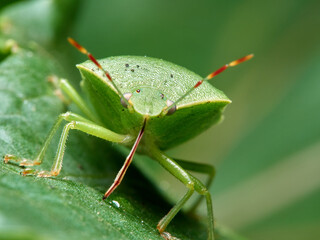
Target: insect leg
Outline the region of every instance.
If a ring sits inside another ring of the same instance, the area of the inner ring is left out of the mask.
[[[132,148],[124,163],[122,167],[118,173],[113,183],[109,188],[105,194],[104,193],[103,200],[104,200],[119,186],[130,164],[131,163],[136,150],[143,135],[145,127],[146,121],[145,119],[144,122],[144,123],[140,131]]]
[[[111,131],[94,123],[82,121],[71,121],[70,123],[66,124],[61,135],[59,143],[58,148],[54,161],[51,171],[42,171],[38,173],[37,177],[45,177],[56,176],[60,173],[62,166],[63,157],[65,149],[66,140],[70,130],[72,129],[76,129],[91,135],[107,140],[113,142],[123,143],[132,141],[132,137],[128,135],[121,135]]]
[[[74,102],[87,117],[94,122],[99,123],[100,123],[99,119],[96,115],[96,114],[92,112],[85,102],[77,92],[68,81],[69,80],[64,79],[60,79],[58,83],[58,87]]]
[[[69,112],[65,112],[67,113],[60,114],[50,131],[46,138],[44,143],[42,147],[34,160],[31,160],[18,157],[14,155],[9,154],[5,155],[4,159],[5,163],[11,162],[15,162],[19,163],[20,166],[29,166],[40,165],[42,162],[46,151],[54,135],[58,129],[60,125],[63,120],[70,121],[77,121],[75,120],[82,121],[90,121],[76,114]]]
[[[132,137],[128,135],[122,135],[115,133],[88,120],[78,115],[73,113],[67,112],[68,113],[61,114],[56,121],[48,135],[43,146],[40,150],[35,160],[31,160],[20,158],[10,154],[7,154],[4,158],[5,162],[13,161],[17,162],[22,166],[32,166],[41,164],[46,151],[53,137],[62,121],[63,120],[71,122],[65,126],[62,133],[58,147],[58,149],[51,172],[46,172],[42,171],[37,175],[45,177],[49,176],[55,176],[59,174],[62,164],[62,160],[64,152],[65,145],[68,133],[70,129],[77,129],[87,133],[104,139],[109,141],[118,142],[128,142],[132,141]],[[38,172],[32,169],[25,169],[21,174],[37,174]]]
[[[63,157],[65,149],[66,140],[70,130],[72,129],[76,129],[91,135],[113,142],[119,142],[123,143],[132,141],[132,137],[128,135],[121,135],[113,132],[105,128],[90,122],[76,121],[71,121],[70,123],[66,124],[62,132],[59,143],[57,151],[51,171],[30,172],[33,174],[37,174],[38,177],[47,177],[56,176],[60,173],[62,166]],[[28,169],[26,174],[29,174]]]
[[[190,198],[194,191],[194,182],[186,171],[172,159],[168,157],[164,154],[158,150],[154,148],[152,151],[150,151],[152,157],[156,159],[160,164],[174,176],[180,180],[188,189],[187,193],[182,197],[174,207],[170,210],[168,214],[163,217],[159,222],[157,226],[157,228],[161,234],[165,229],[170,222],[183,206],[188,199]]]
[[[194,162],[176,159],[174,159],[180,166],[187,170],[188,170],[201,173],[208,174],[208,177],[209,176],[205,185],[207,189],[209,189],[212,183],[215,176],[215,169],[212,165]],[[190,212],[194,212],[195,210],[199,205],[201,201],[203,196],[199,196],[197,200],[194,203],[189,210]]]
[[[208,240],[214,240],[214,233],[213,228],[214,230],[213,212],[212,205],[211,196],[206,187],[196,178],[190,174],[185,170],[176,162],[157,149],[153,147],[150,152],[150,156],[154,158],[166,169],[174,176],[177,178],[189,188],[188,192],[185,195],[170,211],[167,215],[160,220],[157,227],[160,233],[164,231],[165,228],[182,207],[186,201],[190,198],[194,190],[195,190],[200,194],[205,196],[207,202],[208,224]]]
[[[190,174],[191,179],[195,182],[195,190],[201,195],[205,196],[206,200],[207,209],[208,223],[208,240],[214,240],[214,218],[212,204],[212,200],[210,192],[208,190],[205,185],[202,184],[198,179],[191,175]]]

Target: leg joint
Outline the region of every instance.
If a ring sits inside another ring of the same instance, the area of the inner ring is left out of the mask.
[[[68,111],[64,113],[60,115],[60,116],[66,120],[68,119],[68,117],[72,114],[70,113],[72,112]]]
[[[209,193],[208,189],[206,188],[202,188],[198,193],[201,195],[208,195]]]
[[[189,181],[186,185],[187,188],[193,191],[194,191],[195,185],[196,184],[192,181]]]
[[[76,128],[77,122],[76,121],[72,121],[66,125],[67,128],[72,129]]]

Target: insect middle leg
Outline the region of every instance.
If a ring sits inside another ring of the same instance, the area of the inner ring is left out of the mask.
[[[42,171],[38,172],[32,169],[25,169],[21,174],[36,174],[40,177],[57,176],[60,172],[62,165],[62,161],[64,153],[67,137],[70,129],[76,129],[94,136],[110,141],[115,142],[119,142],[123,143],[131,141],[132,137],[128,135],[123,135],[115,133],[88,120],[78,115],[73,113],[68,112],[60,115],[53,126],[46,139],[43,146],[34,160],[25,159],[9,154],[5,155],[4,160],[6,162],[13,161],[19,163],[20,166],[29,166],[40,165],[51,141],[54,135],[58,129],[62,121],[65,120],[69,122],[63,129],[58,146],[58,148],[51,171]]]
[[[211,196],[205,185],[200,182],[200,181],[185,170],[176,162],[172,159],[157,149],[153,147],[150,152],[150,156],[154,158],[166,169],[174,176],[180,180],[188,188],[187,192],[169,212],[169,213],[162,218],[158,223],[157,228],[161,234],[165,229],[170,222],[183,206],[185,203],[191,196],[195,190],[201,195],[205,196],[207,205],[208,223],[208,240],[214,240],[214,224],[212,204]],[[166,235],[161,235],[164,237]]]

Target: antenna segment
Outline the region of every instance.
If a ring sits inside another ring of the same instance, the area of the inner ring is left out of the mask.
[[[241,63],[251,59],[254,55],[252,54],[250,54],[241,58],[226,64],[217,70],[213,72],[203,79],[198,81],[194,86],[190,89],[182,96],[177,100],[170,105],[165,111],[167,112],[172,108],[177,105],[177,103],[181,101],[195,89],[200,86],[203,82],[211,79],[221,73],[228,68],[231,67],[235,66]]]
[[[95,57],[82,46],[77,42],[73,39],[69,37],[68,38],[69,43],[79,50],[82,53],[88,56],[88,57],[99,69],[103,71],[105,75],[111,83],[123,100],[129,105],[129,103],[127,99],[122,97],[124,96],[123,95],[120,90],[113,81],[113,80],[110,75],[109,72],[102,67]]]

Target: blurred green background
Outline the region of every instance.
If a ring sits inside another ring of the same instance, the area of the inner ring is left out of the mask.
[[[85,0],[74,6],[78,11],[69,26],[70,30],[61,39],[68,35],[73,37],[90,50],[98,58],[120,55],[144,55],[164,59],[185,67],[201,75],[205,76],[222,65],[250,53],[254,53],[255,57],[250,61],[229,70],[217,77],[212,84],[226,93],[233,102],[225,111],[225,118],[223,122],[188,142],[168,151],[169,155],[178,158],[214,164],[217,169],[217,176],[210,190],[213,195],[214,208],[217,221],[235,230],[250,239],[300,239],[309,240],[320,239],[320,64],[320,0],[302,0],[263,1],[245,0],[233,1],[133,0]],[[143,163],[136,162],[173,200],[186,190],[179,184],[175,187],[175,180],[160,169],[155,172],[148,171],[153,165],[147,166]],[[60,57],[67,52],[72,59],[60,59],[75,84],[80,79],[74,64],[84,61],[84,57],[69,46],[63,40],[53,53]],[[205,216],[205,209],[201,208],[202,212]]]

